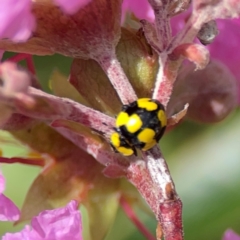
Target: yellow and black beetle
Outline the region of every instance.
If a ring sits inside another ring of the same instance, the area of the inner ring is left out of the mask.
[[[159,141],[163,134],[165,130],[167,122],[167,119],[163,105],[158,101],[153,99],[147,98],[142,98],[127,105],[124,105],[121,112],[117,115],[116,120],[116,126],[115,131],[111,136],[111,144],[115,151],[127,156],[134,154],[136,155],[136,148],[146,151],[150,149]]]

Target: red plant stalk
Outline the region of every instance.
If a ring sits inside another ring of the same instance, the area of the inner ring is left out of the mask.
[[[120,200],[120,204],[122,207],[127,216],[135,225],[139,230],[146,238],[146,239],[150,240],[154,240],[156,239],[148,230],[138,218],[130,205],[127,200],[123,197],[121,197]]]
[[[24,53],[19,53],[7,59],[10,61],[16,62],[17,63],[23,60],[26,60],[28,70],[33,74],[35,75],[36,72],[34,64],[32,55]]]

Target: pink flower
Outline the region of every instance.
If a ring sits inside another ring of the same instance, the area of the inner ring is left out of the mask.
[[[218,20],[217,23],[220,32],[213,43],[209,45],[210,52],[212,57],[217,59],[224,63],[229,68],[236,78],[238,82],[239,98],[238,102],[240,103],[240,72],[239,70],[240,56],[237,49],[239,48],[240,34],[240,19],[236,19],[230,20],[225,19],[223,20]]]
[[[127,11],[133,12],[137,18],[142,19],[148,20],[149,22],[153,22],[155,18],[154,15],[153,10],[148,1],[146,0],[124,0],[122,4],[122,17],[124,18],[125,15]]]
[[[20,41],[24,41],[28,39],[31,35],[31,34],[35,27],[35,20],[33,15],[31,12],[31,4],[32,4],[31,0],[23,0],[19,1],[15,0],[2,0],[0,6],[0,23],[1,21],[0,30],[0,38],[8,38],[12,40],[17,42]]]
[[[8,233],[3,236],[2,240],[23,240],[21,239],[30,240],[51,240],[55,239],[60,240],[64,240],[68,239],[75,240],[82,240],[82,226],[80,213],[78,210],[78,205],[77,201],[73,200],[66,206],[62,208],[51,210],[46,210],[42,212],[37,216],[32,219],[31,223],[31,227],[27,225],[23,230],[17,233]]]
[[[240,240],[240,236],[233,231],[234,230],[228,229],[227,232],[226,230],[222,239],[223,240]]]
[[[63,11],[68,14],[73,14],[75,13],[81,8],[88,4],[91,0],[70,0],[72,1],[66,0],[54,0],[55,4],[59,6],[62,10]]]
[[[3,194],[2,194],[5,189],[5,180],[3,176],[0,171],[0,221],[15,221],[19,219],[20,213],[19,209],[16,206],[12,201]]]

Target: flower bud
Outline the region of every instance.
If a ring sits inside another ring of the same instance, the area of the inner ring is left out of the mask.
[[[182,44],[175,48],[170,56],[170,57],[172,60],[177,59],[181,56],[185,57],[187,59],[192,62],[196,65],[196,70],[205,68],[206,66],[209,62],[209,51],[203,46],[199,44],[185,43],[186,44]]]

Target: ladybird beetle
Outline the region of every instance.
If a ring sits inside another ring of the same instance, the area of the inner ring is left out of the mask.
[[[116,120],[116,132],[113,133],[111,137],[111,144],[115,151],[127,156],[134,154],[136,155],[136,148],[146,151],[152,148],[159,141],[163,134],[165,130],[167,123],[167,119],[163,105],[158,101],[153,99],[147,98],[142,98],[129,104],[122,107],[122,111],[117,115]]]

